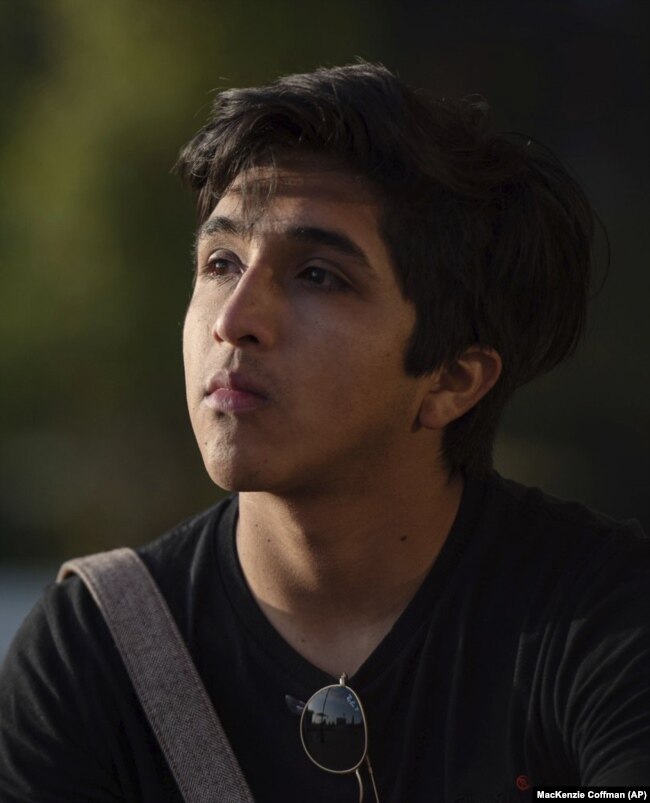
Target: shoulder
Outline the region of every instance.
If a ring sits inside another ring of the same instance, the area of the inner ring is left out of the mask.
[[[143,734],[146,730],[135,694],[102,613],[80,577],[73,575],[61,582],[48,585],[15,636],[0,671],[0,797],[7,789],[30,788],[35,773],[40,773],[44,784],[52,773],[52,789],[60,780],[57,767],[68,768],[73,761],[78,789],[89,790],[83,799],[116,800],[118,795],[113,768],[116,733]],[[228,517],[232,518],[236,510],[236,500],[227,499],[206,511],[183,522],[155,540],[137,550],[158,584],[170,590],[169,608],[177,619],[186,620],[189,599],[188,589],[195,583],[197,564],[208,560],[212,542]],[[10,765],[4,761],[14,756]]]
[[[650,556],[650,540],[635,519],[618,520],[578,502],[556,498],[535,487],[529,487],[502,477],[494,472],[486,482],[487,491],[483,519],[484,526],[496,528],[510,548],[517,544],[522,548],[535,551],[541,563],[583,561],[591,562],[607,555],[624,554],[643,556]]]
[[[647,770],[650,652],[650,631],[647,612],[650,608],[650,541],[635,520],[619,521],[576,502],[557,499],[538,490],[495,476],[491,481],[485,516],[492,526],[500,524],[509,579],[503,582],[510,605],[517,610],[518,640],[514,686],[525,707],[527,722],[540,727],[547,742],[566,751],[563,761],[571,765],[582,782],[596,785],[621,784],[624,778],[647,778]]]
[[[193,565],[203,557],[222,528],[237,514],[237,497],[228,497],[204,511],[183,521],[157,538],[135,549],[157,583],[162,586],[174,586],[192,575]],[[56,635],[76,621],[76,626],[97,633],[98,622],[103,624],[103,619],[95,603],[82,580],[77,575],[70,575],[63,582],[49,584],[28,619],[28,623],[38,630],[45,628]]]
[[[61,662],[68,666],[75,663],[74,656],[83,653],[83,662],[89,666],[105,666],[107,654],[113,654],[112,641],[108,628],[99,609],[81,578],[72,574],[61,582],[53,582],[48,585],[18,632],[8,658],[13,654],[18,659],[30,655],[41,662],[49,654],[58,654]],[[189,518],[154,540],[136,550],[158,584],[164,587],[174,588],[193,575],[193,566],[205,553],[226,517],[236,514],[236,498],[228,498],[197,515]]]
[[[476,523],[464,564],[478,588],[489,594],[495,605],[508,605],[513,609],[512,618],[527,620],[520,624],[524,630],[541,632],[550,627],[559,635],[581,619],[611,621],[615,615],[628,626],[639,620],[645,599],[650,606],[650,541],[636,521],[617,521],[578,502],[557,499],[536,488],[529,488],[493,473],[485,483],[485,494],[476,513]]]
[[[134,549],[153,579],[183,634],[194,610],[193,601],[207,585],[213,583],[217,567],[215,542],[234,528],[238,508],[237,497],[228,497],[204,511],[183,521],[154,540]],[[81,660],[88,660],[90,644],[96,645],[98,652],[115,656],[113,640],[100,609],[83,579],[73,570],[61,581],[51,583],[45,590],[28,618],[29,627],[24,626],[16,638],[43,645],[48,639],[73,654],[79,647],[84,654]],[[116,569],[108,562],[107,567],[112,574]],[[135,582],[128,574],[125,583]]]
[[[156,539],[135,549],[152,576],[164,598],[183,636],[190,642],[197,615],[197,605],[200,601],[212,596],[219,569],[220,556],[224,551],[217,548],[218,541],[227,539],[234,530],[238,513],[238,496],[229,496],[206,510],[182,522]]]
[[[235,524],[238,507],[238,500],[236,496],[229,496],[204,511],[185,520],[154,540],[136,549],[136,551],[156,580],[165,583],[170,575],[177,579],[190,573],[194,564],[198,561],[206,558],[209,551],[213,549],[215,540]]]

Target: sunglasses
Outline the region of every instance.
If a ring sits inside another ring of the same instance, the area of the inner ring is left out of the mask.
[[[368,755],[368,729],[364,711],[358,696],[347,684],[347,675],[342,674],[338,684],[328,685],[314,693],[305,704],[287,695],[286,700],[291,710],[300,714],[300,734],[303,747],[309,759],[321,769],[334,774],[355,774],[359,785],[359,803],[363,803],[364,787],[360,769],[365,763],[375,797],[375,803],[380,803],[373,772]]]

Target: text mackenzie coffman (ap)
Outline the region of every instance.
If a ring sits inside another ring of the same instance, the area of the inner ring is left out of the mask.
[[[533,791],[535,800],[569,800],[573,799],[588,800],[647,800],[650,792],[650,787],[611,787],[607,788],[579,787],[535,787]]]

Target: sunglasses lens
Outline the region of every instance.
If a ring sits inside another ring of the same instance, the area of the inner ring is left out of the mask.
[[[334,772],[350,772],[356,769],[364,759],[366,751],[366,728],[361,705],[355,693],[347,686],[340,685],[326,687],[315,694],[307,703],[303,712],[301,722],[301,734],[305,749],[312,760],[324,769]]]

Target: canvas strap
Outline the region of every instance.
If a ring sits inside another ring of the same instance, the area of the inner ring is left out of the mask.
[[[174,620],[153,578],[137,554],[131,548],[121,548],[68,561],[62,565],[57,578],[58,583],[71,574],[80,575],[104,616],[144,710],[186,803],[255,803],[216,713]]]

